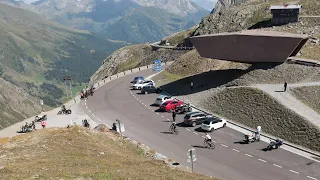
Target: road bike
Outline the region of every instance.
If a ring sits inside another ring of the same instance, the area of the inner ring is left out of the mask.
[[[175,125],[172,124],[169,129],[169,130],[171,133],[176,135],[180,133],[179,132]]]
[[[204,140],[204,146],[205,148],[214,149],[215,148],[215,144],[211,141]]]

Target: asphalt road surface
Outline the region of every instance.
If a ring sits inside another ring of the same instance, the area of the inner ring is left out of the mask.
[[[86,101],[82,101],[82,107],[87,114],[98,123],[106,123],[111,126],[118,118],[125,126],[125,131],[123,134],[129,137],[147,145],[152,148],[184,166],[191,167],[191,163],[187,163],[187,150],[195,147],[197,160],[194,163],[194,171],[225,180],[296,180],[304,179],[309,180],[320,180],[320,165],[316,162],[281,149],[266,152],[262,150],[268,144],[263,142],[257,142],[250,144],[242,144],[238,142],[243,141],[243,134],[227,127],[211,132],[210,134],[216,145],[216,149],[209,149],[203,148],[204,133],[199,130],[199,126],[193,127],[178,127],[179,133],[178,135],[168,133],[172,117],[170,113],[162,112],[156,112],[157,107],[151,106],[158,95],[154,94],[143,95],[138,91],[130,90],[130,81],[136,76],[141,75],[146,77],[154,73],[150,70],[146,70],[117,79],[98,89],[95,94]],[[178,115],[176,122],[178,123],[183,121],[183,115]]]

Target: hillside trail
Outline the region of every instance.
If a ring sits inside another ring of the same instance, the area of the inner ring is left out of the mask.
[[[289,109],[295,112],[313,124],[320,128],[320,115],[315,111],[311,108],[303,103],[291,94],[290,92],[292,88],[304,87],[313,86],[320,86],[320,82],[304,82],[302,83],[288,84],[286,92],[283,92],[284,86],[284,84],[256,84],[248,86],[248,87],[257,88],[262,91],[268,94],[279,102],[284,106]]]

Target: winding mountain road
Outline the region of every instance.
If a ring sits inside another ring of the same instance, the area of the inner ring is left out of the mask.
[[[83,101],[81,104],[82,109],[94,120],[98,123],[105,123],[111,126],[118,118],[125,126],[125,130],[124,135],[136,140],[147,145],[184,166],[191,166],[187,161],[187,150],[194,147],[196,151],[197,160],[194,165],[194,171],[202,173],[225,180],[268,180],[272,179],[277,180],[320,180],[320,165],[319,163],[281,149],[266,152],[261,150],[268,145],[262,141],[249,144],[238,143],[243,140],[243,134],[228,127],[211,132],[211,136],[216,144],[216,148],[212,150],[203,148],[203,140],[204,133],[200,131],[198,126],[194,127],[187,127],[179,126],[179,135],[174,135],[167,133],[170,125],[171,113],[156,112],[157,108],[152,106],[158,94],[141,95],[139,92],[130,90],[130,81],[136,76],[148,76],[153,72],[149,69],[117,79],[103,86],[97,90],[93,97],[89,97],[88,101]],[[177,123],[183,122],[183,115],[177,115]]]

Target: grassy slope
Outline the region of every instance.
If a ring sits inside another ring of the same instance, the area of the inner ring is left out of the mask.
[[[320,135],[320,130],[308,122],[298,115],[282,106],[278,102],[262,92],[258,90],[249,88],[233,88],[231,89],[227,89],[217,94],[213,95],[204,102],[203,101],[203,106],[207,109],[218,114],[235,121],[253,128],[255,128],[260,125],[263,131],[281,138],[296,144],[301,145],[320,152],[320,143],[319,139]]]
[[[143,150],[111,133],[90,132],[78,127],[74,127],[70,129],[44,129],[24,135],[18,136],[11,139],[0,139],[0,164],[4,166],[4,169],[0,169],[0,179],[28,179],[34,177],[38,179],[74,179],[78,178],[93,179],[182,179],[213,179],[202,175],[187,172],[175,169],[172,169],[162,162],[154,160],[145,156]]]
[[[307,105],[319,113],[320,113],[320,104],[319,97],[320,87],[318,86],[311,86],[309,87],[302,87],[291,89],[291,90],[296,97],[305,104]]]

